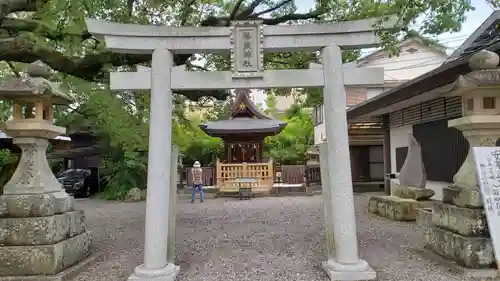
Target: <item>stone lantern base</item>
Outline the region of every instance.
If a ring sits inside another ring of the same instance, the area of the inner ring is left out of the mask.
[[[41,122],[27,121],[21,122],[11,122],[7,124],[7,133],[14,137],[14,144],[18,145],[22,151],[20,162],[10,181],[4,186],[4,195],[0,196],[0,281],[57,280],[71,280],[83,266],[94,260],[96,256],[90,257],[92,240],[90,232],[86,230],[84,213],[74,209],[74,198],[66,193],[50,169],[46,156],[48,140],[61,131],[61,128]]]
[[[369,212],[395,221],[414,221],[417,219],[418,209],[428,209],[434,204],[435,200],[429,200],[435,193],[433,190],[402,185],[396,180],[391,180],[391,186],[392,196],[371,196],[369,200],[368,209]]]
[[[454,183],[448,187],[443,189],[443,200],[433,206],[431,220],[426,229],[426,243],[432,251],[469,269],[489,269],[495,267],[496,261],[485,215],[481,193],[477,183],[476,165],[470,149],[467,157],[454,178]],[[492,115],[473,115],[447,121],[449,126],[459,129],[467,139],[471,148],[478,147],[495,146],[496,141],[500,135],[500,117]]]
[[[86,230],[83,211],[74,210],[72,197],[64,194],[34,194],[32,195],[5,195],[0,197],[0,280],[63,280],[64,275],[75,274],[73,269],[66,273],[65,270],[85,260],[90,256],[91,238],[90,232]]]
[[[495,267],[496,262],[492,242],[489,233],[484,208],[471,198],[469,189],[463,191],[453,188],[443,189],[443,202],[435,203],[432,209],[432,220],[426,229],[426,243],[432,251],[467,268],[476,269],[486,269]],[[464,204],[466,200],[469,200],[469,204]]]

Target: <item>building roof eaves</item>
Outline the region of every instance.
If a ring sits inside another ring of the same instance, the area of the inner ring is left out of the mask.
[[[370,99],[351,107],[347,111],[347,116],[348,120],[355,120],[366,117],[375,111],[385,107],[391,106],[406,100],[431,91],[435,89],[446,85],[452,83],[462,75],[468,74],[474,70],[469,65],[468,59],[476,52],[474,52],[445,63],[439,67],[420,76],[414,79],[404,83],[385,92]],[[480,49],[479,51],[484,49],[496,52],[500,52],[500,42],[496,41]]]
[[[481,36],[482,36],[484,32],[488,30],[493,23],[497,20],[500,19],[500,10],[496,10],[498,11],[494,11],[479,27],[463,42],[448,58],[447,61],[450,61],[457,58],[461,56],[467,48],[471,47],[476,40]]]
[[[483,49],[499,53],[500,49],[500,11],[494,11],[485,21],[460,47],[446,62],[437,68],[414,79],[404,83],[385,92],[348,109],[347,115],[348,121],[357,120],[360,118],[370,118],[370,114],[374,115],[373,112],[385,107],[393,105],[431,91],[432,90],[454,82],[460,76],[472,72],[467,60],[474,54]]]

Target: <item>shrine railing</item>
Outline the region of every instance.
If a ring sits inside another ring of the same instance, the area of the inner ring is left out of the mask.
[[[269,159],[269,162],[261,163],[236,163],[226,164],[220,163],[218,158],[216,162],[217,184],[221,192],[237,192],[239,187],[248,187],[250,183],[237,183],[231,182],[237,179],[246,178],[252,178],[257,179],[257,183],[252,183],[252,190],[258,192],[268,192],[272,189],[274,174],[273,167],[273,161]]]

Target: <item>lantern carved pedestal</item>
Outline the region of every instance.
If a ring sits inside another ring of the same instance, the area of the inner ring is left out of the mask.
[[[52,105],[72,102],[70,97],[58,91],[55,85],[43,77],[16,78],[0,87],[0,98],[12,100],[14,105],[12,121],[8,121],[5,126],[5,131],[22,150],[20,162],[13,176],[4,188],[4,193],[0,198],[0,280],[38,280],[56,280],[69,279],[78,272],[74,269],[88,263],[96,257],[90,258],[91,236],[85,227],[83,211],[74,210],[74,198],[66,193],[51,171],[46,156],[46,150],[50,140],[66,132],[65,128],[52,125]]]

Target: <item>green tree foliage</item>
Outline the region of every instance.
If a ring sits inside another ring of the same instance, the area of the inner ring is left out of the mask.
[[[148,145],[148,125],[146,121],[144,111],[136,112],[135,108],[140,107],[147,95],[143,93],[127,93],[131,96],[126,96],[127,92],[116,95],[105,89],[94,88],[86,89],[79,94],[82,103],[76,111],[61,117],[57,122],[61,125],[68,126],[70,131],[78,129],[88,130],[98,138],[102,157],[101,170],[107,187],[104,196],[108,198],[122,198],[128,190],[134,187],[145,188]],[[75,90],[83,88],[67,80],[69,86]]]
[[[285,112],[287,125],[283,131],[278,135],[266,138],[266,150],[271,158],[282,164],[288,164],[292,165],[299,164],[303,164],[307,159],[307,151],[313,140],[314,126],[309,112],[298,105],[293,105]]]
[[[200,119],[193,118],[186,123],[186,124],[174,126],[174,140],[179,146],[183,154],[183,163],[191,167],[194,161],[199,161],[203,166],[210,165],[216,157],[219,157],[223,150],[223,143],[221,139],[208,136],[199,128],[199,124],[203,121]]]
[[[277,106],[276,96],[272,90],[268,90],[267,93],[265,101],[266,105],[267,109],[266,107],[265,113],[269,115],[270,116],[275,116],[277,111],[276,105]]]
[[[235,98],[233,96],[229,96],[226,100],[222,101],[218,101],[218,100],[213,101],[213,106],[206,111],[203,115],[203,119],[206,120],[211,120],[228,119],[231,110],[233,98]]]

